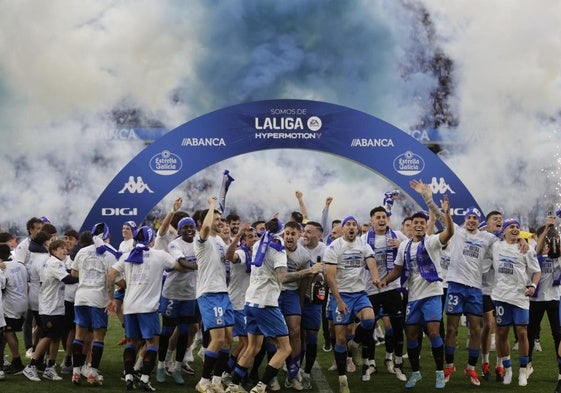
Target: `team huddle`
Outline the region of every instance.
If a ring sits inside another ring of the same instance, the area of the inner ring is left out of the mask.
[[[72,384],[103,385],[103,377],[99,371],[108,324],[108,312],[117,314],[124,327],[123,379],[127,390],[155,391],[150,376],[156,368],[156,381],[162,383],[170,376],[176,384],[185,384],[182,373],[195,374],[190,365],[197,338],[202,331],[202,371],[195,388],[199,393],[260,393],[282,389],[277,377],[280,369],[286,367],[285,389],[306,390],[313,389],[312,367],[316,361],[320,331],[324,338],[324,349],[333,350],[340,393],[350,393],[347,374],[359,367],[362,381],[368,382],[375,371],[376,328],[384,327],[385,367],[410,389],[421,380],[420,355],[423,336],[429,339],[436,370],[434,386],[441,390],[455,373],[456,339],[461,317],[465,316],[469,328],[468,361],[464,371],[470,384],[480,386],[480,378],[489,379],[491,370],[489,353],[494,339],[496,347],[495,379],[509,385],[514,376],[508,334],[513,325],[518,344],[518,384],[525,387],[533,371],[531,356],[544,312],[548,313],[556,350],[560,346],[559,317],[561,270],[559,263],[559,235],[555,229],[555,215],[548,215],[534,242],[521,236],[520,223],[514,218],[504,220],[497,210],[484,215],[476,208],[467,208],[462,226],[453,223],[446,194],[438,207],[429,186],[419,181],[410,181],[411,188],[422,196],[429,211],[420,211],[403,220],[400,231],[390,225],[391,207],[399,192],[388,193],[383,204],[370,210],[370,224],[364,229],[352,214],[327,224],[331,198],[327,198],[320,222],[308,220],[301,193],[296,193],[302,212],[293,212],[285,222],[275,215],[268,220],[241,223],[236,213],[222,219],[215,196],[207,199],[207,208],[189,215],[181,210],[182,198],[177,199],[157,230],[128,221],[122,225],[123,241],[117,249],[110,245],[110,228],[103,222],[81,235],[69,230],[63,240],[56,240],[56,228],[45,219],[33,218],[27,222],[29,236],[11,253],[9,236],[0,240],[0,286],[4,289],[0,306],[0,335],[12,354],[11,364],[0,375],[21,373],[31,380],[61,380],[55,366],[59,343],[66,349],[60,372],[71,374]],[[25,367],[21,361],[17,333],[23,330],[25,346],[32,358]],[[407,376],[402,365],[407,357],[412,372]],[[561,393],[560,381],[554,392]],[[561,380],[561,355],[558,359]],[[267,364],[259,370],[267,355]],[[35,336],[30,333],[36,323]]]

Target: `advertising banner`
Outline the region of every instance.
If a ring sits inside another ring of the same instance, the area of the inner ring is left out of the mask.
[[[253,102],[232,106],[209,113],[187,122],[157,139],[129,162],[108,185],[96,202],[83,223],[82,230],[90,230],[93,224],[101,221],[106,222],[114,233],[127,220],[133,220],[138,223],[173,189],[190,177],[205,168],[234,156],[267,149],[303,149],[319,151],[349,159],[371,169],[406,192],[410,191],[409,180],[420,179],[431,186],[436,202],[445,192],[449,195],[455,221],[462,224],[464,209],[471,206],[480,207],[461,181],[445,163],[418,140],[392,125],[366,113],[342,106],[323,102],[291,99],[281,99]],[[409,195],[424,209],[424,203],[419,194],[413,192]]]

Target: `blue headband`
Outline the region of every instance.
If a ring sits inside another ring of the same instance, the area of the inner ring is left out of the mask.
[[[99,222],[101,223],[97,223],[93,226],[91,231],[94,236],[95,236],[96,229],[99,225],[103,225],[103,232],[100,234],[99,234],[103,240],[107,240],[108,239],[110,235],[109,228],[107,224],[103,222]]]
[[[154,241],[154,232],[151,227],[145,226],[141,226],[138,230],[134,240],[135,240],[137,244],[142,244],[146,246]],[[137,240],[141,232],[143,235],[143,240]]]
[[[137,264],[143,264],[143,255],[144,251],[148,251],[149,249],[148,245],[153,242],[154,238],[154,231],[149,226],[143,226],[138,229],[137,234],[134,238],[136,243],[133,249],[125,260],[125,262],[129,262]],[[139,240],[140,234],[142,234],[143,240]]]
[[[513,218],[508,218],[510,219],[506,219],[503,223],[502,230],[503,231],[509,226],[515,224],[519,226],[520,228],[520,224],[519,221]]]
[[[40,220],[44,223],[50,223],[50,221],[46,216],[42,216],[41,218],[40,216]]]
[[[477,220],[481,221],[481,212],[477,208],[472,206],[467,209],[464,215],[466,218],[470,215],[474,215],[479,219]]]
[[[181,232],[181,230],[183,227],[184,226],[190,224],[196,227],[196,224],[193,218],[189,217],[184,217],[178,222],[177,227],[178,232]]]
[[[347,222],[351,221],[355,221],[357,224],[358,222],[354,216],[350,215],[349,215],[342,220],[341,225],[344,227]]]
[[[137,226],[135,222],[133,221],[127,221],[122,224],[125,225],[129,226],[132,232],[134,238],[135,235],[136,237],[137,230]]]

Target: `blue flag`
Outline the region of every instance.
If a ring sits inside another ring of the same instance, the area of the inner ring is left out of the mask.
[[[225,209],[225,205],[226,195],[228,191],[230,185],[235,179],[231,177],[228,170],[225,170],[223,174],[223,178],[219,196],[219,208],[222,213],[224,213]]]

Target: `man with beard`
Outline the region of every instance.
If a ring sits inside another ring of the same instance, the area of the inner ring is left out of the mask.
[[[241,380],[246,374],[248,369],[261,347],[265,336],[274,340],[277,350],[267,365],[263,374],[258,383],[251,389],[250,393],[265,393],[267,385],[275,378],[284,361],[291,353],[290,341],[288,336],[289,331],[279,307],[279,297],[283,283],[300,280],[322,271],[322,264],[317,264],[308,268],[290,272],[287,271],[287,257],[280,238],[283,226],[278,219],[274,218],[266,223],[266,229],[259,242],[254,245],[252,266],[249,286],[246,295],[245,311],[247,320],[248,348],[238,359],[234,372],[232,380],[227,389],[227,393],[238,393],[242,391],[239,385]]]
[[[300,294],[301,280],[294,281],[283,283],[281,292],[279,298],[279,306],[288,326],[290,343],[292,351],[287,361],[288,376],[284,387],[302,391],[302,384],[297,378],[300,366],[301,344],[301,337],[300,333],[302,313]],[[284,244],[287,256],[287,272],[297,272],[310,267],[310,256],[308,251],[303,247],[298,244],[301,232],[299,223],[292,221],[286,223],[283,234]]]
[[[305,364],[304,371],[302,375],[302,387],[307,390],[312,389],[311,380],[311,370],[317,358],[318,340],[318,334],[319,330],[322,326],[322,318],[324,307],[326,303],[326,286],[323,271],[304,283],[305,287],[305,293],[302,316],[302,321],[301,326],[303,333],[302,341],[305,346]],[[314,221],[309,221],[305,224],[303,235],[300,240],[301,245],[309,252],[311,264],[321,263],[325,251],[327,247],[324,243],[320,241],[323,231],[322,225]],[[327,318],[324,318],[325,323],[324,327],[328,343],[330,342],[328,322]]]
[[[240,227],[240,216],[236,214],[232,213],[230,213],[226,218],[227,225],[229,226],[231,236],[234,237],[239,233]]]
[[[358,222],[353,216],[347,216],[341,223],[343,236],[333,241],[323,255],[326,266],[326,279],[331,292],[332,316],[335,332],[336,342],[334,348],[334,352],[339,378],[340,393],[350,393],[346,372],[347,344],[355,351],[361,343],[366,349],[376,345],[373,336],[375,321],[374,311],[366,293],[366,277],[362,272],[367,265],[370,273],[370,279],[375,286],[379,286],[379,278],[375,259],[371,248],[358,237]],[[354,338],[347,340],[347,326],[354,322],[357,317],[361,323],[357,326]]]

